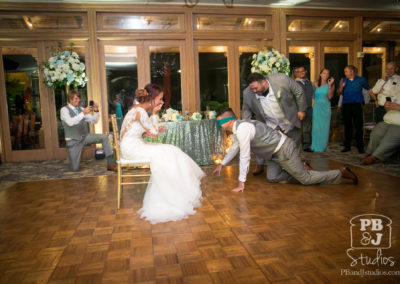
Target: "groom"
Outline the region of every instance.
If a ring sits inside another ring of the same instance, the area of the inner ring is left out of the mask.
[[[258,73],[251,73],[247,81],[249,85],[243,92],[243,96],[242,119],[251,119],[254,113],[255,119],[265,124],[273,129],[279,130],[289,137],[293,139],[299,148],[301,141],[301,121],[305,116],[305,112],[307,105],[303,90],[295,81],[284,74],[279,73],[269,75],[265,77]],[[270,182],[274,182],[287,181],[288,175],[284,172],[280,166],[273,161],[264,160],[257,156],[257,167],[253,175],[259,175],[263,173],[264,164],[267,164],[267,177]]]
[[[347,178],[352,180],[356,185],[358,182],[358,178],[350,169],[344,166],[337,170],[321,171],[307,170],[300,159],[297,146],[294,141],[279,131],[273,129],[258,121],[250,120],[237,120],[231,108],[222,111],[217,117],[217,123],[224,131],[232,131],[235,136],[235,142],[228,152],[220,165],[211,173],[220,175],[221,170],[223,166],[228,164],[236,155],[240,150],[239,177],[239,186],[231,191],[236,192],[241,192],[245,189],[245,184],[250,162],[250,153],[251,151],[265,160],[271,160],[279,164],[290,177],[291,181],[297,181],[304,185],[321,184],[339,184],[342,178]]]

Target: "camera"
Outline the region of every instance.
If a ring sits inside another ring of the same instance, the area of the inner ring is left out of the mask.
[[[388,102],[392,102],[392,101],[391,97],[386,97],[386,101]]]
[[[90,99],[89,106],[93,107],[94,103],[94,102],[95,101],[91,100]]]

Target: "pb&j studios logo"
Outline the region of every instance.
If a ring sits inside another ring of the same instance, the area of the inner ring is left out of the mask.
[[[387,250],[391,248],[391,237],[392,227],[391,229],[392,220],[386,216],[378,214],[364,214],[353,217],[350,221],[351,248],[347,249],[347,254],[351,260],[350,266],[356,266],[357,264],[379,266],[389,266],[393,267],[395,263],[394,257],[390,256],[383,256],[383,250]]]

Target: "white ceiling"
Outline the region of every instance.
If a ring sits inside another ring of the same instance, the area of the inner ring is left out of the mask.
[[[142,4],[162,4],[181,5],[198,2],[198,5],[214,5],[223,6],[224,2],[229,3],[233,2],[233,6],[259,6],[282,7],[314,8],[337,9],[346,9],[391,10],[400,10],[400,0],[326,0],[328,1],[322,0],[114,0],[116,1],[108,0],[0,0],[0,2],[36,3],[40,2],[55,3],[119,3]]]

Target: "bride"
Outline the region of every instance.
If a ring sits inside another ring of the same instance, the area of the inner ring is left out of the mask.
[[[139,104],[133,106],[126,115],[121,128],[121,154],[124,159],[131,160],[150,160],[151,177],[144,196],[143,207],[137,212],[144,218],[153,224],[160,222],[175,221],[183,219],[195,213],[194,208],[201,206],[202,193],[200,187],[200,180],[205,174],[200,168],[189,156],[173,145],[149,143],[144,142],[143,136],[157,137],[158,133],[164,131],[165,127],[158,128],[157,121],[157,113],[161,108],[163,104],[163,94],[162,90],[158,85],[152,84],[147,84],[143,90],[137,90],[136,94]],[[148,117],[148,112],[152,112],[152,116]]]

